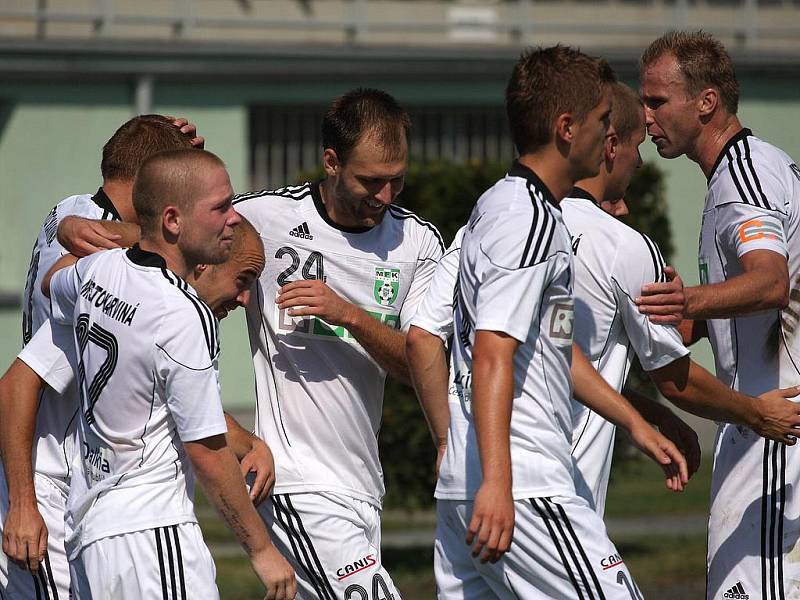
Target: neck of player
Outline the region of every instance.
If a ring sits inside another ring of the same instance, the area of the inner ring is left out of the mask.
[[[546,186],[557,202],[559,202],[570,193],[574,185],[574,179],[571,174],[568,162],[553,148],[552,152],[549,148],[535,153],[521,155],[518,159],[520,163],[533,171]]]
[[[187,278],[197,265],[197,263],[192,263],[185,257],[176,244],[172,244],[165,240],[161,239],[151,239],[143,237],[139,243],[141,249],[145,251],[157,254],[165,260],[168,269],[183,279]]]

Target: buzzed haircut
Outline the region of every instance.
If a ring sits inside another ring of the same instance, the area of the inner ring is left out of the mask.
[[[122,125],[105,144],[102,151],[101,173],[104,180],[132,181],[142,163],[151,155],[161,151],[191,147],[191,136],[182,132],[167,119],[160,115],[151,114],[134,117]]]
[[[620,142],[625,143],[629,142],[635,133],[644,131],[645,121],[643,103],[639,95],[626,85],[618,82],[612,86],[612,109],[610,120],[612,126]]]
[[[617,81],[614,72],[604,59],[591,57],[575,49],[560,44],[552,47],[531,49],[523,53],[514,68],[506,90],[506,107],[512,138],[519,154],[530,153],[552,142],[554,121],[560,114],[571,113],[579,123],[600,103],[606,86]]]
[[[685,81],[687,93],[693,98],[704,89],[711,87],[718,91],[721,103],[730,114],[734,115],[738,112],[739,87],[732,61],[724,46],[709,33],[699,30],[692,32],[670,31],[652,42],[642,55],[640,61],[640,68],[645,68],[666,55],[674,56]]]
[[[197,173],[204,169],[225,166],[222,160],[211,152],[194,148],[161,151],[145,159],[135,178],[132,193],[133,206],[140,224],[142,238],[150,237],[160,230],[163,210],[169,205],[174,205],[183,210],[189,211],[198,192]]]
[[[400,159],[407,140],[411,122],[407,113],[392,96],[381,90],[369,88],[357,88],[337,98],[328,109],[322,121],[322,148],[334,150],[340,162],[346,162],[357,143],[369,136],[374,136],[383,148],[385,161]]]

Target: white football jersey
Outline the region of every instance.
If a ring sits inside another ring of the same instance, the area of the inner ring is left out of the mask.
[[[699,266],[701,284],[719,283],[743,273],[740,258],[749,251],[760,249],[770,250],[787,257],[791,290],[789,306],[781,311],[774,310],[728,319],[708,319],[707,324],[715,358],[717,375],[726,384],[746,394],[757,395],[774,388],[795,386],[800,381],[800,170],[793,160],[781,150],[753,136],[749,129],[743,129],[727,143],[709,177],[700,237]]]
[[[333,491],[379,505],[385,490],[376,442],[381,422],[385,373],[345,327],[329,325],[319,318],[292,318],[274,304],[280,286],[301,279],[322,279],[335,292],[392,328],[407,329],[443,250],[442,240],[434,226],[401,207],[390,206],[380,224],[370,228],[347,229],[334,224],[327,215],[316,183],[242,195],[234,201],[236,209],[260,231],[268,261],[246,311],[255,369],[257,402],[257,434],[270,444],[276,464],[276,493]]]
[[[75,456],[66,519],[68,556],[74,558],[83,546],[99,539],[124,533],[194,521],[194,476],[182,444],[227,432],[219,394],[217,363],[219,349],[217,320],[188,284],[166,268],[164,258],[135,246],[129,250],[120,249],[96,253],[57,273],[51,281],[52,317],[57,322],[73,325],[81,396],[78,429],[79,452]]]
[[[23,299],[23,344],[27,345],[35,333],[50,318],[50,301],[41,293],[41,282],[54,263],[67,252],[56,238],[59,223],[65,216],[77,216],[91,219],[120,220],[120,215],[101,187],[94,195],[87,194],[71,196],[58,203],[46,217],[33,248]],[[70,465],[67,457],[71,456],[74,442],[74,422],[72,418],[78,407],[78,394],[76,385],[72,383],[64,388],[63,393],[56,393],[53,389],[45,388],[38,410],[34,438],[33,464],[35,472],[68,481]],[[19,357],[32,367],[33,353],[27,352]]]
[[[675,327],[654,324],[641,314],[633,300],[644,284],[665,281],[663,258],[656,244],[650,239],[603,211],[589,193],[577,188],[560,203],[565,224],[571,235],[574,260],[575,341],[595,368],[611,387],[620,393],[627,377],[633,353],[637,355],[645,371],[653,371],[689,354]],[[611,464],[615,426],[577,400],[573,400],[573,422],[572,453],[576,463],[576,486],[583,495],[588,491],[599,514],[603,514]]]
[[[510,436],[514,499],[559,495],[574,495],[570,446],[572,429],[570,368],[573,336],[572,261],[569,234],[564,226],[558,205],[547,188],[531,170],[516,162],[507,175],[481,196],[470,217],[462,242],[456,297],[453,365],[455,386],[460,387],[460,401],[456,409],[451,411],[451,420],[463,419],[463,423],[450,429],[451,435],[442,464],[436,494],[439,499],[472,500],[481,483],[482,475],[471,405],[471,362],[476,329],[502,332],[521,342],[513,358],[514,390]]]

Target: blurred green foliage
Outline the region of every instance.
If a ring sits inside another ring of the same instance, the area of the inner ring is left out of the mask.
[[[433,469],[435,453],[433,443],[413,390],[390,379],[387,383],[382,426],[379,441],[387,489],[386,508],[409,509],[431,506],[435,482]],[[466,222],[475,203],[481,194],[503,176],[509,165],[472,162],[464,164],[437,161],[410,165],[404,189],[397,202],[438,227],[448,245],[459,228]],[[658,243],[668,263],[673,250],[666,204],[663,175],[655,165],[648,163],[638,170],[625,197],[632,214],[624,219],[631,226],[647,234]],[[650,392],[655,391],[637,364],[633,366],[629,380],[634,387]],[[320,179],[323,172],[305,173],[299,181]],[[616,436],[621,444],[625,445],[626,436]]]

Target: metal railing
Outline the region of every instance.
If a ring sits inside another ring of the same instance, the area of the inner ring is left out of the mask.
[[[382,0],[220,0],[214,3],[185,0],[141,0],[135,4],[124,0],[96,0],[92,3],[45,0],[33,0],[14,7],[7,0],[0,5],[0,35],[18,35],[44,39],[56,34],[59,26],[85,26],[85,32],[71,32],[70,36],[129,38],[165,37],[172,40],[201,39],[210,32],[230,32],[232,39],[242,39],[242,32],[261,33],[272,31],[303,33],[313,41],[314,35],[328,36],[327,41],[356,44],[380,44],[385,36],[401,37],[400,43],[450,45],[486,43],[504,45],[523,43],[543,33],[563,36],[567,41],[591,34],[624,43],[623,36],[653,36],[665,30],[704,27],[719,35],[729,37],[745,48],[758,42],[781,40],[791,43],[800,39],[800,11],[796,0],[760,2],[756,0],[606,0],[602,2],[513,0],[478,3],[452,1]],[[654,19],[641,18],[642,10],[652,12]]]

